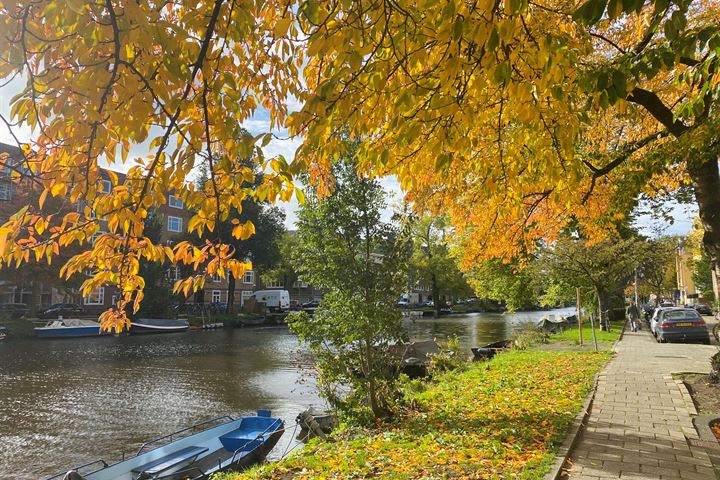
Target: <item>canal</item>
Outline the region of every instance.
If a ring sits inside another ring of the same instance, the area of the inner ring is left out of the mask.
[[[0,478],[36,479],[94,459],[117,460],[122,454],[134,452],[143,442],[215,416],[248,414],[259,408],[269,408],[291,426],[298,413],[311,405],[323,406],[314,389],[312,358],[282,326],[265,328],[225,330],[154,336],[132,336],[53,340],[11,339],[0,342]],[[514,314],[493,314],[483,313],[447,316],[440,319],[420,318],[404,322],[411,338],[419,340],[457,335],[464,348],[507,338],[519,323],[539,318],[549,312],[522,312]],[[270,456],[275,458],[297,445],[289,430]]]

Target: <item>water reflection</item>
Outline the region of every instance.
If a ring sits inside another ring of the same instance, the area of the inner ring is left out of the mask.
[[[291,425],[296,415],[310,405],[323,406],[314,389],[311,358],[284,327],[272,328],[227,330],[159,336],[135,336],[53,340],[12,339],[0,342],[0,478],[34,479],[95,458],[118,459],[122,451],[132,453],[145,441],[212,417],[229,414],[235,416],[267,407]],[[456,334],[464,348],[506,338],[519,322],[542,317],[540,312],[508,315],[484,314],[457,315],[439,319],[423,318],[404,322],[412,339],[445,338]],[[276,457],[295,444],[289,431],[271,454]]]

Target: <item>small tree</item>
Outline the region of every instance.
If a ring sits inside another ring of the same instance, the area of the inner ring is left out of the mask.
[[[556,282],[579,287],[594,296],[601,316],[600,320],[603,330],[608,328],[606,312],[610,307],[610,299],[616,294],[623,291],[646,253],[648,244],[637,237],[624,238],[614,238],[593,244],[581,239],[563,236],[551,247],[543,250],[540,259],[543,270]]]
[[[371,412],[374,418],[385,417],[391,413],[392,401],[396,391],[396,373],[388,345],[403,338],[401,314],[394,304],[406,284],[405,265],[405,248],[399,245],[397,228],[380,220],[381,211],[385,206],[385,194],[378,182],[359,176],[352,161],[347,158],[334,165],[335,190],[320,202],[311,194],[299,214],[297,243],[292,256],[293,264],[301,279],[325,291],[321,306],[313,316],[298,315],[290,320],[291,329],[315,352],[321,374],[319,381],[321,389],[330,402],[345,412]],[[338,394],[337,386],[352,386],[351,393]]]

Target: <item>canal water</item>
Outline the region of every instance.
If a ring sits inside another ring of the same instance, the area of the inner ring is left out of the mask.
[[[267,327],[152,336],[133,336],[51,340],[9,339],[0,342],[0,478],[36,479],[100,457],[110,462],[133,452],[144,442],[215,416],[248,414],[259,408],[269,408],[292,426],[297,413],[312,405],[323,408],[323,402],[315,393],[312,358],[285,327]],[[420,318],[404,321],[410,337],[418,340],[434,338],[443,339],[456,334],[464,348],[507,338],[520,322],[539,318],[547,312],[524,312],[515,314],[472,314],[448,316],[440,319]],[[271,455],[275,459],[297,444],[288,430]]]

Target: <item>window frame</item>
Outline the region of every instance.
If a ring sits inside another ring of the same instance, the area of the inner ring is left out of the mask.
[[[99,306],[105,304],[105,287],[100,287],[92,292],[87,297],[83,297],[84,305],[93,306]],[[97,292],[99,301],[97,302],[89,301]]]
[[[220,290],[212,290],[211,293],[211,302],[214,303],[222,303],[222,291]],[[217,293],[217,301],[215,298]]]
[[[107,194],[111,193],[112,191],[112,184],[111,180],[107,179],[101,179],[100,184],[101,185],[100,189],[100,193]]]
[[[168,232],[177,233],[182,233],[184,225],[183,224],[183,218],[181,217],[168,215],[167,220],[167,230]],[[178,221],[179,223],[179,230],[175,230],[171,228],[171,221]]]
[[[0,200],[5,201],[12,201],[12,183],[2,178],[0,181]]]
[[[168,196],[167,205],[172,208],[180,209],[184,209],[184,202],[182,198],[178,196],[172,194],[168,194]],[[172,203],[174,199],[175,203]],[[179,202],[179,206],[178,204],[177,202]]]
[[[253,285],[255,282],[255,272],[252,270],[247,270],[243,275],[242,283],[246,285]],[[248,282],[248,274],[250,279]]]

